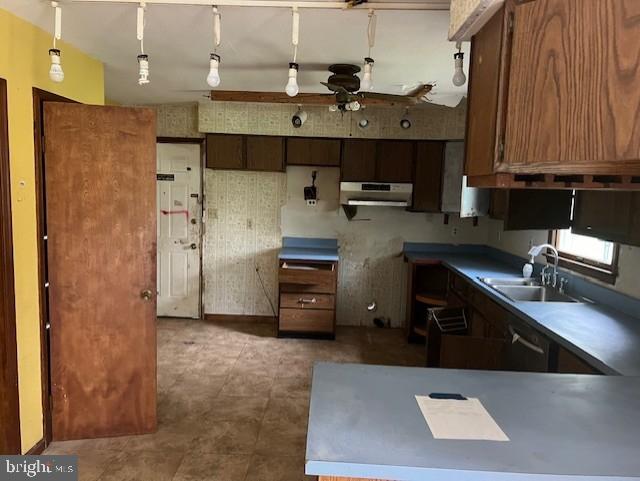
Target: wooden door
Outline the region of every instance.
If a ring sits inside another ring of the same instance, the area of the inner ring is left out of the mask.
[[[276,136],[246,136],[246,143],[247,154],[246,163],[247,170],[264,171],[285,171],[284,158],[284,138]]]
[[[287,139],[287,164],[294,165],[340,166],[340,153],[341,143],[340,139],[308,138],[297,138],[291,137]]]
[[[372,182],[376,180],[376,140],[353,140],[349,139],[344,141],[343,145],[341,175],[341,180],[346,182],[350,181],[357,182]]]
[[[88,106],[78,104],[46,103],[44,111],[46,202],[51,339],[52,423],[54,440],[89,438],[153,432],[156,426],[156,151],[155,115],[151,109]]]
[[[412,210],[423,212],[440,212],[442,193],[442,176],[445,142],[418,142],[416,146],[416,155],[415,172]]]
[[[214,169],[244,169],[246,162],[244,136],[240,135],[214,134],[208,134],[206,138],[206,167]]]
[[[585,235],[616,242],[633,245],[640,245],[640,192],[614,191],[577,191],[575,201],[574,216],[572,231],[577,234]]]
[[[376,177],[379,182],[412,182],[413,178],[414,152],[414,142],[408,141],[381,140],[377,142]]]
[[[19,418],[16,328],[14,278],[13,255],[9,166],[8,129],[6,83],[5,79],[0,79],[0,294],[0,450],[0,454],[20,454],[21,448]]]
[[[571,190],[547,190],[525,189],[514,189],[509,191],[507,199],[507,209],[504,221],[504,230],[559,229],[565,229],[571,227],[571,216],[573,195]]]
[[[513,40],[509,85],[505,157],[510,172],[535,173],[600,174],[635,175],[640,167],[640,40],[640,2],[636,0],[538,0],[534,2],[520,2],[515,8]]]

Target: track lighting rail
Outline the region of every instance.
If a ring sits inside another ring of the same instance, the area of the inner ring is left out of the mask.
[[[221,6],[254,7],[285,8],[331,9],[348,10],[362,10],[367,11],[371,9],[378,10],[422,10],[426,11],[449,10],[450,5],[449,1],[437,0],[430,0],[419,2],[404,2],[400,3],[384,2],[363,3],[353,6],[348,2],[328,1],[300,1],[278,0],[145,0],[146,6],[155,4],[164,5],[207,6],[211,7],[212,5]],[[75,3],[106,3],[139,5],[141,1],[129,0],[71,0]]]

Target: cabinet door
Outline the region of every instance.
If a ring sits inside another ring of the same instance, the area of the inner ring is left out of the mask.
[[[376,140],[345,140],[343,144],[341,179],[342,181],[369,182],[376,180]]]
[[[571,190],[547,190],[525,189],[515,189],[508,192],[506,216],[504,220],[504,230],[555,229],[565,229],[571,227],[571,213],[573,197]]]
[[[604,191],[577,191],[576,196],[572,229],[575,233],[632,245],[640,245],[640,192]]]
[[[470,176],[489,175],[494,173],[494,165],[497,158],[498,146],[498,138],[499,100],[501,96],[501,81],[504,55],[503,48],[505,9],[501,8],[489,21],[472,39],[467,119],[465,173]]]
[[[247,156],[246,168],[249,170],[266,171],[284,171],[284,138],[280,137],[260,136],[247,136],[246,140]]]
[[[510,172],[535,173],[602,174],[636,174],[640,168],[640,71],[637,64],[640,57],[640,2],[633,0],[600,1],[596,0],[538,0],[533,2],[520,2],[515,8],[513,47],[510,70],[505,148],[505,158]]]
[[[412,210],[423,212],[440,212],[441,199],[442,175],[445,142],[418,142],[416,146],[415,179],[414,177],[413,203]]]
[[[287,138],[287,165],[306,165],[329,166],[340,166],[340,149],[341,143],[340,139],[302,138]]]
[[[413,178],[414,152],[414,146],[415,142],[407,141],[380,140],[377,142],[376,163],[376,179],[380,182],[412,182]]]
[[[207,146],[207,150],[206,167],[216,169],[241,169],[245,168],[245,159],[244,136],[240,135],[214,134],[207,134],[206,140]]]

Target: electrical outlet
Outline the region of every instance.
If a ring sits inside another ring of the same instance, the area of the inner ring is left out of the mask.
[[[317,200],[315,199],[308,199],[306,200],[307,206],[314,207],[317,205]]]
[[[457,237],[458,233],[458,229],[457,227],[453,227],[451,231],[452,238],[453,237]]]

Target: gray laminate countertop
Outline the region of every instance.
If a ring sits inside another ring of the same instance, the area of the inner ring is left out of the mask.
[[[306,456],[306,473],[310,475],[326,475],[402,481],[514,481],[533,480],[566,481],[640,480],[640,378],[636,377],[454,370],[324,363],[314,365]],[[434,439],[417,405],[414,395],[427,395],[434,392],[459,393],[468,397],[477,397],[509,438],[507,442]]]

